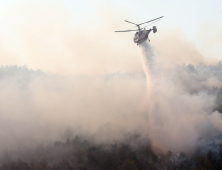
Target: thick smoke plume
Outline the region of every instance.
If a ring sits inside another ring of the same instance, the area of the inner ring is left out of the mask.
[[[126,134],[139,134],[144,143],[151,143],[153,147],[165,151],[170,150],[176,153],[183,151],[188,153],[193,151],[194,149],[199,148],[206,153],[209,149],[217,151],[221,140],[221,105],[221,91],[222,79],[221,75],[222,69],[220,61],[217,65],[210,65],[208,66],[201,64],[197,66],[189,65],[183,65],[168,69],[161,68],[157,65],[150,45],[145,42],[141,47],[143,51],[142,60],[146,75],[139,73],[119,73],[89,76],[85,75],[65,76],[46,73],[40,70],[31,70],[26,67],[8,66],[3,66],[0,68],[1,104],[1,148],[2,154],[13,152],[19,148],[21,150],[34,147],[43,142],[49,143],[58,140],[66,140],[66,138],[71,138],[77,134],[81,134],[88,138],[92,139],[97,143],[108,143],[118,141],[125,141]],[[22,151],[16,151],[18,154]],[[16,160],[19,156],[14,157]]]
[[[1,91],[1,128],[0,133],[2,137],[1,142],[1,150],[10,149],[15,149],[18,147],[29,146],[37,142],[54,141],[62,138],[62,134],[69,128],[73,134],[84,134],[90,136],[94,136],[99,141],[112,141],[122,139],[125,132],[130,132],[139,131],[141,119],[138,115],[139,112],[140,102],[144,95],[145,87],[145,83],[144,75],[139,73],[129,73],[123,74],[119,73],[90,76],[84,75],[66,76],[51,74],[47,74],[42,71],[37,71],[29,70],[27,67],[7,66],[0,68],[1,82],[0,81]]]
[[[197,147],[204,147],[208,148],[213,143],[217,146],[221,141],[220,137],[221,132],[222,118],[221,114],[219,113],[221,104],[220,97],[220,89],[222,84],[221,79],[221,62],[214,66],[206,66],[201,64],[196,67],[191,65],[185,66],[179,66],[173,69],[166,69],[159,67],[155,60],[154,55],[152,52],[152,48],[147,42],[141,43],[142,55],[142,60],[147,79],[147,88],[146,109],[145,114],[148,114],[147,119],[147,132],[151,141],[152,141],[153,145],[159,147],[164,150],[171,150],[176,152],[181,151],[189,152],[193,150]]]

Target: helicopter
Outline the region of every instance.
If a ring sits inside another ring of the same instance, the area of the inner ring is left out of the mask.
[[[137,25],[129,30],[119,31],[114,31],[117,32],[126,32],[137,31],[134,36],[134,43],[137,43],[137,45],[144,41],[148,39],[150,41],[148,38],[149,33],[150,33],[152,30],[154,34],[155,32],[156,34],[157,30],[156,26],[153,26],[151,29],[147,30],[144,28],[146,27],[150,25],[150,24],[142,28],[140,28],[140,25],[148,23],[154,21],[156,22],[159,21],[160,18],[164,17],[164,16],[157,18],[140,24],[136,24],[129,21],[125,21],[127,20],[124,21],[135,25]],[[138,29],[134,30],[130,30],[136,27],[138,27]],[[151,23],[152,24],[155,22]]]

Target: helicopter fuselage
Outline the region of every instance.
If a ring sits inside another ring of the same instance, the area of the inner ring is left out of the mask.
[[[137,43],[138,44],[148,39],[148,36],[151,30],[152,29],[148,30],[140,30],[139,32],[135,33],[134,38],[134,43]]]

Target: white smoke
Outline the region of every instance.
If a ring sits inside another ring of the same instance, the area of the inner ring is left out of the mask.
[[[193,65],[184,66],[180,66],[173,69],[166,69],[159,67],[155,60],[155,56],[152,52],[152,48],[148,42],[141,43],[142,55],[143,53],[142,60],[144,71],[148,80],[147,83],[147,94],[146,101],[144,101],[144,114],[147,114],[147,132],[153,145],[160,148],[165,151],[170,150],[177,152],[181,151],[188,152],[193,150],[197,147],[201,146],[207,150],[210,144],[218,145],[221,140],[216,140],[221,132],[222,117],[220,113],[213,110],[215,99],[215,93],[218,92],[217,88],[214,93],[209,91],[216,87],[221,88],[222,83],[218,76],[212,76],[213,72],[212,66],[199,65],[196,69]],[[209,71],[208,75],[202,73],[204,69]],[[195,90],[196,93],[191,93],[191,89]],[[213,71],[217,73],[220,72],[219,68],[218,70]],[[189,68],[193,68],[193,71],[190,71]]]
[[[141,101],[144,95],[145,87],[145,82],[144,75],[139,73],[120,73],[88,76],[84,75],[67,76],[51,74],[47,74],[41,71],[35,71],[31,70],[26,67],[8,66],[4,67],[0,67],[0,100],[1,104],[0,109],[0,121],[1,127],[0,132],[1,142],[0,151],[11,149],[14,150],[18,148],[33,146],[39,143],[43,142],[60,140],[63,133],[69,128],[74,135],[79,134],[84,134],[88,136],[94,136],[98,142],[105,142],[109,141],[120,140],[124,138],[123,134],[128,133],[132,133],[140,130],[141,119],[138,115]]]
[[[156,57],[149,43],[145,42],[140,45],[143,51],[142,60],[146,77],[141,73],[136,72],[128,73],[118,73],[99,75],[81,75],[67,76],[45,73],[39,70],[35,71],[31,70],[26,67],[6,66],[0,68],[0,118],[1,127],[0,132],[1,142],[0,151],[10,149],[14,150],[19,147],[26,146],[32,146],[42,142],[53,141],[58,140],[66,129],[70,129],[73,134],[84,134],[88,136],[93,136],[97,142],[108,142],[124,140],[126,133],[136,133],[141,134],[142,138],[152,142],[152,145],[165,151],[170,150],[174,152],[189,152],[198,147],[209,149],[216,149],[221,140],[221,113],[217,112],[221,110],[222,64],[212,65],[208,66],[201,64],[197,66],[189,65],[183,65],[168,69],[161,67],[156,61]]]
[[[146,75],[137,72],[127,73],[117,73],[101,75],[81,75],[67,76],[45,73],[39,70],[35,71],[31,70],[26,67],[8,66],[0,68],[0,118],[1,127],[0,131],[1,143],[0,150],[17,150],[15,148],[32,147],[42,142],[61,140],[63,132],[70,128],[73,134],[84,134],[87,136],[93,136],[96,142],[106,142],[121,141],[125,140],[125,134],[139,133],[146,143],[151,141],[153,146],[159,148],[164,151],[170,150],[174,152],[188,152],[192,151],[198,147],[204,148],[205,150],[212,149],[217,150],[217,146],[221,141],[222,122],[221,115],[221,95],[222,79],[221,75],[222,69],[222,64],[212,65],[208,66],[201,64],[197,66],[189,65],[178,66],[172,69],[161,68],[156,62],[156,57],[152,52],[151,46],[146,42],[141,44],[143,52],[143,62]]]

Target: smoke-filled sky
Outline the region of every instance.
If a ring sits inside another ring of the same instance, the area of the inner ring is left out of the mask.
[[[158,29],[158,33],[154,35],[150,34],[151,43],[156,47],[157,52],[171,58],[166,60],[168,65],[181,64],[186,63],[197,64],[209,59],[211,63],[216,62],[214,58],[220,59],[221,49],[221,16],[222,8],[219,1],[166,1],[114,1],[110,2],[106,1],[81,1],[59,0],[34,0],[30,1],[26,0],[12,0],[10,1],[0,1],[0,42],[1,46],[0,51],[1,55],[0,62],[4,65],[16,64],[21,66],[25,64],[34,69],[40,69],[62,74],[89,74],[109,72],[116,72],[141,71],[140,60],[137,56],[139,50],[132,41],[133,33],[115,33],[114,30],[123,30],[131,28],[133,25],[124,22],[125,19],[138,23],[146,21],[161,16],[166,16],[155,24]],[[193,54],[200,56],[194,60]],[[175,44],[179,45],[175,50]],[[185,52],[185,48],[190,49]]]
[[[183,151],[188,152],[193,150],[197,147],[215,149],[221,141],[222,122],[221,113],[222,105],[220,101],[222,81],[221,74],[222,70],[221,57],[222,33],[221,16],[222,8],[219,1],[187,1],[181,2],[173,1],[114,1],[110,2],[106,1],[34,0],[0,1],[0,61],[1,65],[0,72],[0,124],[1,150],[34,145],[46,141],[54,141],[61,138],[62,134],[68,129],[75,134],[82,134],[93,137],[99,142],[108,142],[124,140],[124,134],[131,133],[141,134],[142,138],[153,146],[165,151],[170,150],[177,152]],[[156,34],[150,33],[150,43],[146,42],[139,47],[132,41],[133,33],[117,33],[113,31],[128,29],[134,26],[123,22],[124,19],[137,23],[146,21],[161,16],[166,16],[155,24],[158,30]]]

